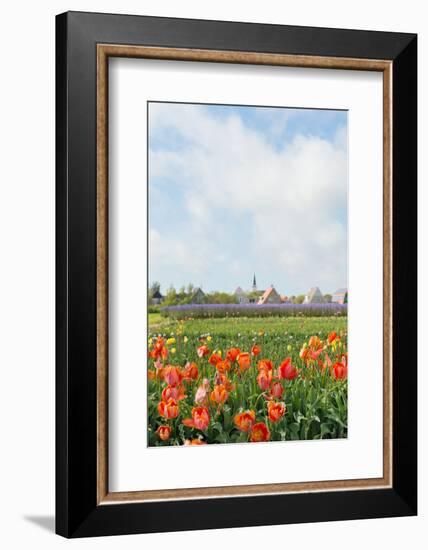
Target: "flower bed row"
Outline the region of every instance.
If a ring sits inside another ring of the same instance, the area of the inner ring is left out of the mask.
[[[285,317],[300,317],[347,316],[347,304],[325,303],[327,304],[295,304],[288,303],[284,304],[266,304],[262,305],[254,304],[193,304],[163,307],[160,311],[161,315],[178,320],[185,319],[233,317],[270,317],[274,316]]]
[[[347,437],[347,385],[348,363],[346,347],[346,334],[332,331],[324,340],[315,334],[300,345],[297,359],[287,356],[276,362],[264,355],[265,347],[263,338],[245,350],[233,347],[222,350],[215,346],[215,338],[201,335],[196,342],[190,342],[187,336],[176,335],[169,338],[158,335],[149,338],[149,368],[148,372],[149,402],[149,420],[148,431],[149,445],[200,445],[210,443],[229,443],[332,438]],[[180,365],[171,358],[177,354],[176,347],[184,347],[189,358]]]

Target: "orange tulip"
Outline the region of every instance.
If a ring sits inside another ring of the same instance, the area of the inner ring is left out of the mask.
[[[226,357],[229,361],[234,362],[237,358],[240,353],[240,349],[238,348],[232,348],[227,351]]]
[[[279,382],[274,382],[272,385],[270,393],[272,397],[278,399],[282,396],[283,392],[283,388],[281,383]]]
[[[340,340],[340,338],[334,330],[333,332],[329,333],[328,338],[328,344],[332,345],[334,343]]]
[[[161,440],[163,441],[167,441],[169,439],[171,432],[171,427],[167,425],[160,425],[156,431],[156,432]]]
[[[268,416],[270,421],[275,422],[279,421],[285,413],[286,412],[286,408],[284,403],[280,403],[272,401],[268,401]]]
[[[197,354],[199,358],[202,358],[210,354],[210,350],[209,349],[206,345],[203,345],[197,348]]]
[[[156,359],[162,358],[163,359],[167,359],[168,355],[168,351],[165,345],[164,339],[162,337],[158,337],[155,344],[153,348],[154,349],[149,352],[149,357]]]
[[[216,365],[220,360],[221,362],[221,356],[215,353],[213,353],[208,360],[211,365],[216,366]]]
[[[261,352],[261,348],[256,344],[254,344],[251,349],[251,354],[254,356],[258,356]]]
[[[334,378],[339,379],[346,379],[347,377],[347,365],[343,363],[339,362],[337,362],[333,365],[332,370]]]
[[[258,362],[258,370],[260,371],[262,370],[273,371],[274,367],[273,363],[271,360],[267,359],[263,359]]]
[[[272,371],[262,370],[258,374],[257,378],[257,382],[260,388],[264,391],[266,391],[270,386],[272,379]]]
[[[233,385],[229,379],[228,380],[227,374],[217,372],[215,378],[215,384],[218,385],[223,385],[226,389],[229,392],[233,390],[234,388],[234,383]]]
[[[265,423],[261,422],[260,423],[254,424],[251,430],[251,434],[250,439],[251,442],[264,442],[269,440],[270,438],[270,432],[268,428]]]
[[[162,399],[162,401],[168,402],[169,398],[170,399],[177,401],[181,400],[187,397],[182,386],[169,386],[168,384],[168,386],[164,388],[161,395]]]
[[[236,427],[240,430],[244,432],[250,431],[255,421],[255,411],[251,410],[237,414],[234,418],[234,422]]]
[[[219,361],[216,365],[216,368],[219,373],[224,374],[230,370],[231,368],[231,364],[229,360],[227,359]]]
[[[299,353],[299,357],[305,362],[307,363],[309,361],[310,357],[311,350],[304,344]]]
[[[177,417],[179,413],[179,408],[177,402],[172,398],[167,401],[160,401],[158,405],[158,411],[161,416],[167,419],[173,419]]]
[[[311,349],[317,349],[320,347],[322,347],[322,342],[318,336],[314,335],[309,338],[308,345]]]
[[[308,342],[308,347],[309,345],[310,350],[309,354],[311,359],[316,360],[320,354],[323,350],[323,344],[319,337],[317,336],[311,336]]]
[[[292,380],[298,376],[298,370],[292,365],[290,356],[289,358],[288,356],[281,364],[278,368],[278,378],[283,379]]]
[[[150,380],[154,380],[156,377],[156,371],[149,369],[148,370],[148,379]]]
[[[237,360],[239,367],[241,373],[242,373],[249,369],[251,365],[251,358],[249,353],[247,352],[242,352],[237,356]]]
[[[196,439],[191,439],[193,440],[186,439],[184,445],[187,446],[194,446],[205,445],[206,443],[206,442],[198,438]]]
[[[189,380],[195,380],[198,378],[198,374],[199,374],[197,365],[194,363],[187,363],[184,369],[183,374],[184,379]]]
[[[220,404],[224,403],[227,399],[229,394],[224,385],[216,385],[211,393],[210,398],[213,402]]]
[[[168,385],[173,386],[179,385],[182,381],[183,375],[181,371],[178,367],[169,365],[163,369],[163,375],[164,379]]]
[[[206,430],[209,424],[210,420],[210,416],[209,412],[207,408],[203,406],[192,407],[192,418],[183,419],[182,423],[186,426],[191,427],[202,430]]]

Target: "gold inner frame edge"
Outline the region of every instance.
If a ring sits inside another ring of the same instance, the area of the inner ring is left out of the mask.
[[[391,61],[362,59],[233,51],[137,46],[114,44],[97,44],[97,134],[97,170],[96,183],[97,211],[96,215],[97,231],[96,251],[97,255],[97,417],[97,505],[106,505],[114,503],[233,497],[289,493],[386,488],[392,486],[392,237],[392,75],[393,65]],[[379,478],[246,485],[234,486],[118,492],[109,492],[108,485],[108,61],[109,57],[120,57],[279,66],[309,68],[373,71],[383,72],[383,477]]]

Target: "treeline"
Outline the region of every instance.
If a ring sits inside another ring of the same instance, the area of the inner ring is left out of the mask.
[[[194,303],[205,304],[238,304],[235,294],[219,291],[205,293],[190,282],[187,286],[183,286],[177,289],[172,285],[168,288],[165,295],[162,295],[161,306],[167,306],[186,305]],[[162,294],[160,284],[161,283],[155,282],[150,285],[148,296],[148,301],[149,305],[159,305],[159,300],[155,298],[157,295]],[[288,297],[288,302],[295,304],[302,304],[304,300],[304,294]],[[251,302],[256,304],[262,293],[254,291],[247,294]],[[324,294],[324,303],[331,303],[332,299],[331,294]]]
[[[190,304],[195,302],[205,304],[236,304],[238,302],[234,294],[230,294],[225,292],[215,291],[216,292],[205,293],[193,285],[190,282],[187,286],[183,286],[178,289],[171,285],[167,290],[162,300],[162,306],[185,305]],[[149,304],[151,305],[157,303],[153,298],[157,293],[161,291],[159,283],[155,282],[151,286],[149,290]]]

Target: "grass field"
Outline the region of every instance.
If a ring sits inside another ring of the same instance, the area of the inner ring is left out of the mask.
[[[303,318],[289,317],[196,319],[183,321],[171,320],[156,314],[149,314],[149,344],[151,356],[149,360],[149,445],[168,445],[242,442],[246,441],[312,439],[347,437],[347,317],[329,317]],[[251,426],[243,430],[239,420],[243,414]],[[200,413],[204,415],[201,423],[196,416]],[[260,433],[253,435],[257,426]],[[237,349],[240,355],[230,352]]]

